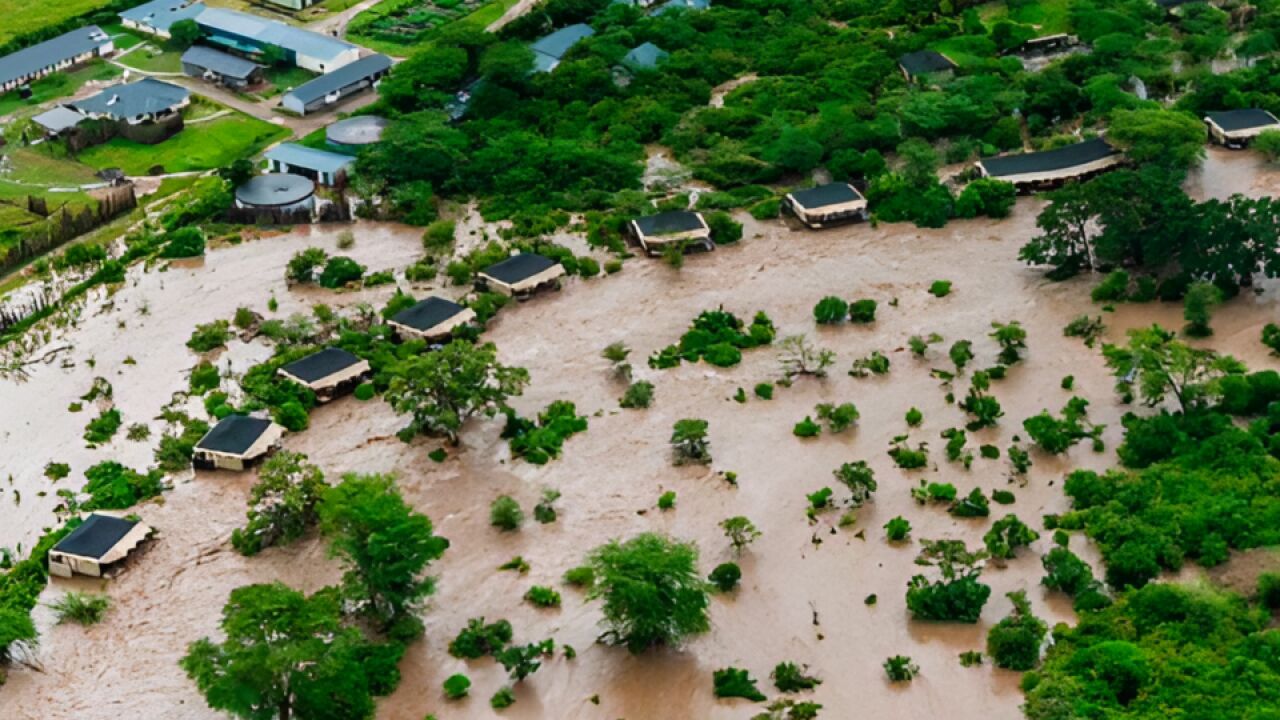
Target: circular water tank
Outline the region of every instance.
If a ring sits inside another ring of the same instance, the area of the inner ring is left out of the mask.
[[[358,116],[345,119],[329,125],[326,129],[326,141],[334,146],[357,147],[379,142],[385,129],[389,122],[386,118],[375,116]]]
[[[297,205],[311,199],[315,191],[315,183],[310,179],[298,175],[282,173],[270,173],[255,176],[237,188],[235,194],[237,203],[243,207],[287,207]]]

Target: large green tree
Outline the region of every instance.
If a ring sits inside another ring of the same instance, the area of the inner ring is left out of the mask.
[[[608,638],[637,653],[659,645],[676,645],[689,636],[705,632],[710,628],[707,610],[709,585],[702,578],[697,568],[698,552],[694,545],[651,533],[645,533],[625,542],[613,541],[598,548],[590,554],[586,563],[594,570],[594,580],[588,597],[602,599]]]
[[[431,521],[405,502],[391,476],[347,474],[340,484],[327,490],[319,509],[322,530],[331,538],[331,553],[345,561],[347,568],[343,582],[345,597],[361,606],[364,612],[389,627],[405,619],[419,601],[434,590],[434,579],[425,575],[427,566],[442,555],[449,545],[448,539],[434,535]]]
[[[411,422],[401,433],[402,439],[408,439],[419,433],[443,435],[456,445],[462,428],[469,418],[479,415],[491,417],[509,408],[507,402],[512,395],[519,395],[528,381],[528,372],[522,368],[505,366],[498,362],[496,348],[493,344],[476,345],[464,340],[455,340],[439,350],[407,358],[389,369],[391,380],[385,397],[398,413],[411,415]]]
[[[338,594],[329,588],[309,597],[280,583],[244,586],[232,591],[220,625],[225,639],[218,643],[206,637],[191,644],[179,664],[190,678],[194,680],[210,707],[247,720],[340,720],[357,720],[374,716],[373,687],[365,666],[370,647],[358,629],[343,626]]]
[[[267,547],[288,544],[299,538],[318,521],[317,505],[327,485],[320,468],[308,462],[305,454],[287,451],[280,451],[267,460],[259,470],[258,481],[251,490],[247,515],[248,522],[245,528],[235,530],[232,535],[232,544],[241,554],[252,555]]]

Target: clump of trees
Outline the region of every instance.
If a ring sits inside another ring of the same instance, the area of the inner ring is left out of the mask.
[[[1106,426],[1094,424],[1088,420],[1087,414],[1088,400],[1073,396],[1063,408],[1061,419],[1055,417],[1046,410],[1023,421],[1023,426],[1030,438],[1044,451],[1051,454],[1061,454],[1081,440],[1088,438],[1092,440],[1096,449],[1100,449],[1101,436]]]
[[[454,340],[437,351],[408,357],[397,362],[388,369],[389,379],[385,397],[397,413],[410,415],[410,422],[399,434],[406,441],[420,433],[446,436],[456,446],[462,428],[469,419],[476,416],[492,417],[509,409],[507,402],[511,396],[520,394],[528,381],[528,372],[522,368],[506,366],[497,361],[496,347],[491,344],[478,345],[462,340]]]
[[[720,367],[729,367],[740,363],[742,350],[771,344],[776,336],[772,321],[762,312],[757,312],[749,326],[734,315],[722,309],[703,311],[696,317],[688,330],[681,338],[678,344],[665,347],[649,358],[649,365],[657,370],[677,366],[681,361],[694,362],[701,360]]]
[[[508,441],[513,453],[531,463],[542,465],[559,456],[565,440],[572,435],[586,431],[588,424],[587,417],[577,415],[575,404],[568,401],[555,401],[538,414],[536,422],[521,417],[511,408],[506,409],[507,422],[502,434]]]
[[[1041,646],[1048,631],[1048,625],[1033,614],[1030,603],[1024,591],[1018,590],[1006,594],[1013,605],[1013,612],[990,629],[987,638],[987,653],[998,667],[1012,670],[1025,671],[1034,668],[1039,662]]]

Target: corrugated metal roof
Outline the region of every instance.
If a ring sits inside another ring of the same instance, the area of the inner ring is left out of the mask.
[[[1211,120],[1225,131],[1229,132],[1277,125],[1277,118],[1266,110],[1258,109],[1240,109],[1208,113],[1207,118]]]
[[[311,197],[315,191],[315,183],[307,177],[285,173],[269,173],[255,176],[238,187],[235,192],[236,199],[247,205],[263,207],[274,207],[292,205]]]
[[[221,8],[207,8],[195,18],[198,25],[208,30],[219,31],[247,38],[260,43],[277,46],[295,53],[322,60],[332,60],[357,47],[342,40],[245,13]]]
[[[189,48],[181,57],[181,63],[190,64],[229,77],[241,79],[247,79],[261,66],[246,59],[204,46],[197,45]]]
[[[294,143],[282,143],[267,151],[264,156],[268,160],[284,163],[293,167],[328,173],[335,173],[351,165],[354,161],[354,157],[347,155],[317,149]]]
[[[196,445],[195,449],[232,454],[242,454],[250,449],[268,430],[272,424],[271,420],[240,415],[229,415],[218,422]]]
[[[982,158],[980,162],[990,176],[997,178],[1029,173],[1048,172],[1088,164],[1115,154],[1119,152],[1100,137],[1087,141],[1047,151],[995,157]]]
[[[594,30],[588,25],[580,23],[562,28],[532,43],[531,49],[537,53],[543,54],[554,59],[560,59],[575,45],[581,40],[594,34]]]
[[[79,526],[55,545],[53,550],[60,553],[90,558],[102,558],[134,528],[138,522],[108,515],[93,513]]]
[[[32,118],[33,121],[52,132],[57,133],[75,126],[85,119],[83,115],[63,106],[57,106]]]
[[[97,25],[90,25],[67,33],[0,58],[0,84],[5,84],[32,74],[45,68],[95,50],[110,42],[110,38]]]
[[[899,58],[899,64],[912,76],[955,69],[956,65],[947,57],[935,51],[926,49],[904,55]]]
[[[650,42],[645,42],[628,52],[623,59],[623,63],[631,67],[639,69],[653,69],[664,59],[668,57],[669,53]]]
[[[206,9],[202,2],[190,0],[154,0],[119,13],[119,18],[148,26],[167,33],[173,24],[182,20],[192,20]]]
[[[160,112],[171,109],[185,101],[189,96],[189,91],[182,87],[151,78],[144,78],[133,83],[108,87],[99,93],[88,98],[69,104],[84,113],[110,116],[116,119],[124,119]]]
[[[385,55],[375,54],[357,60],[307,82],[287,93],[285,97],[292,97],[304,105],[308,104],[329,94],[388,70],[392,64],[391,59]]]

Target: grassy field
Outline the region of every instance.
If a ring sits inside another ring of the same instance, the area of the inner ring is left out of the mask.
[[[0,117],[15,113],[21,116],[31,116],[41,110],[40,105],[54,100],[72,95],[86,83],[93,80],[109,80],[120,76],[122,72],[118,67],[99,60],[68,73],[56,73],[37,80],[31,85],[32,97],[26,100],[21,99],[16,91],[0,96]]]
[[[456,9],[461,3],[446,2],[438,3],[427,0],[384,0],[377,5],[357,15],[349,26],[348,39],[374,50],[396,56],[405,56],[429,43],[432,37],[440,28],[457,23],[461,23],[482,29],[498,19],[510,8],[517,4],[518,0],[492,0],[478,7],[468,14],[457,16]],[[387,30],[378,30],[379,25],[385,26],[393,24],[388,18],[398,14],[405,25],[419,25],[424,29],[413,37],[402,40],[394,39]]]
[[[83,150],[78,157],[81,162],[95,169],[118,167],[131,175],[146,175],[153,166],[162,166],[166,173],[206,170],[224,167],[237,158],[251,156],[268,145],[289,135],[287,129],[236,112],[229,115],[195,125],[156,145],[147,145],[116,137],[106,143]]]
[[[1070,32],[1069,10],[1073,0],[1037,0],[1016,9],[1011,14],[1005,2],[994,2],[981,6],[980,14],[984,22],[988,24],[1001,19],[1006,19],[1023,24],[1035,26],[1042,35]]]
[[[16,37],[85,13],[91,12],[107,5],[109,0],[57,0],[53,2],[32,2],[28,0],[0,0],[0,18],[4,18],[0,25],[0,43],[4,43]]]
[[[150,42],[118,58],[118,62],[136,69],[152,73],[182,73],[181,51]]]
[[[275,97],[315,78],[316,74],[302,68],[290,66],[291,67],[275,67],[267,68],[264,72],[264,77],[269,83],[268,87],[260,92],[254,93],[257,97],[266,98]]]

